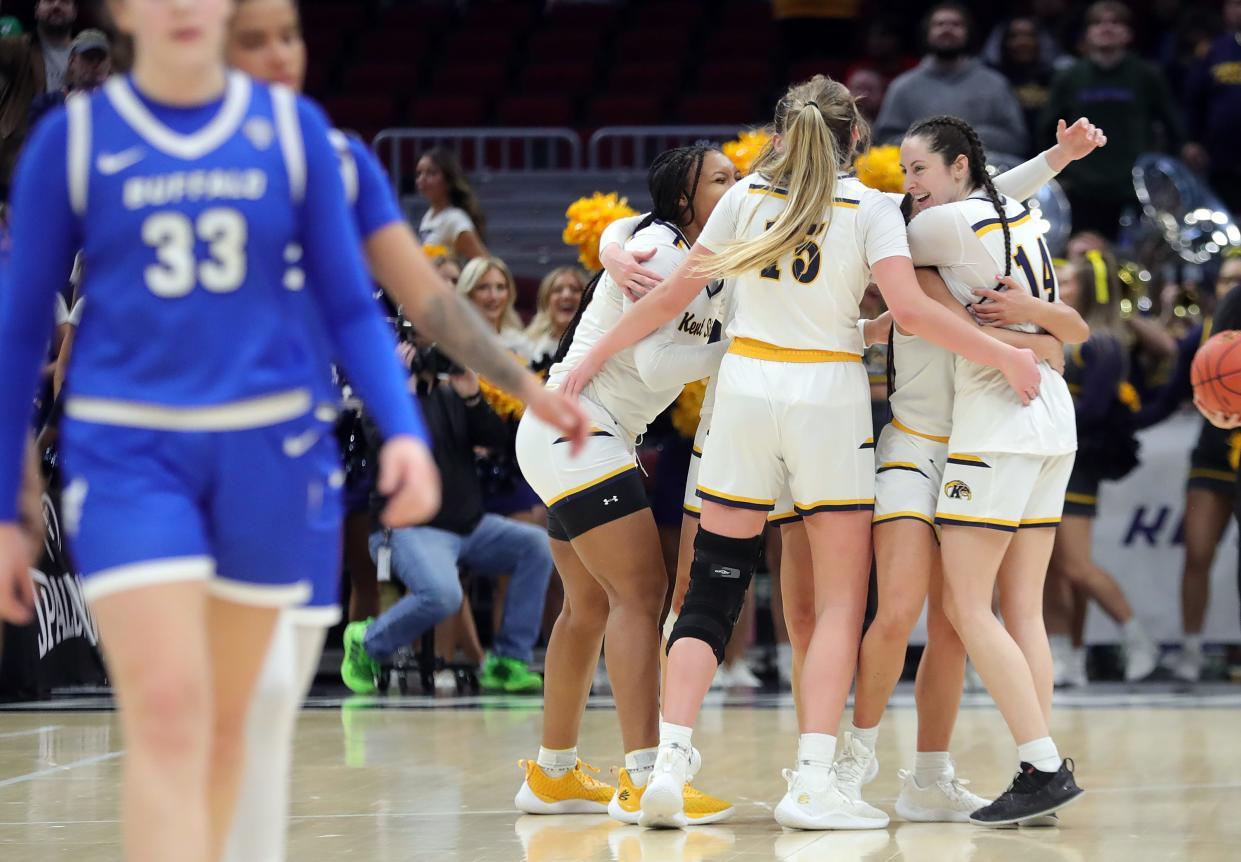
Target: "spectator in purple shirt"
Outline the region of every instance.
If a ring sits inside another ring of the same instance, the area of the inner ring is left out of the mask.
[[[1241,216],[1241,125],[1241,0],[1225,0],[1224,19],[1227,32],[1212,43],[1208,51],[1190,71],[1185,92],[1186,113],[1190,141],[1182,151],[1186,160],[1195,170],[1207,170],[1210,184],[1235,216]]]

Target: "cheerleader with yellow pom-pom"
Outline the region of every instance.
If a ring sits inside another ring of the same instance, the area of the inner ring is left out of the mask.
[[[553,556],[565,588],[564,604],[549,642],[545,665],[543,741],[537,759],[524,762],[525,778],[514,803],[527,813],[607,813],[624,822],[637,823],[641,797],[654,763],[659,737],[659,624],[668,584],[659,535],[635,457],[636,442],[651,421],[677,398],[685,384],[714,374],[726,345],[711,341],[722,313],[723,283],[704,288],[680,318],[608,362],[579,400],[594,422],[586,449],[577,459],[570,458],[559,432],[529,414],[521,419],[516,449],[523,473],[549,508],[548,529]],[[685,258],[718,200],[740,177],[735,167],[717,148],[693,145],[660,154],[649,171],[649,185],[654,208],[627,240],[628,247],[649,250],[644,264],[656,281],[673,271]],[[602,645],[605,650],[626,756],[617,789],[584,772],[576,749],[579,726]],[[549,388],[558,388],[580,358],[617,322],[632,303],[611,276],[601,273],[592,280],[549,373]],[[624,209],[622,199],[598,194],[569,208],[565,240],[580,247],[584,265],[596,267],[600,231]],[[685,785],[686,822],[702,824],[720,821],[732,812],[731,805]]]

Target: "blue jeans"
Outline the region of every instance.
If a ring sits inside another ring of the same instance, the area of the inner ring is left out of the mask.
[[[539,527],[487,513],[472,533],[464,536],[431,527],[402,528],[391,533],[391,571],[409,591],[368,629],[364,644],[367,654],[384,663],[398,648],[412,643],[431,627],[457,612],[463,601],[457,566],[462,565],[481,574],[511,574],[500,629],[494,636],[493,654],[529,663],[539,632],[547,587],[554,567],[545,531]],[[370,535],[370,551],[374,558],[384,538],[381,531]]]

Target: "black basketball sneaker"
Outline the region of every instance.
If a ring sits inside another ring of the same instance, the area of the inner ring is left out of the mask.
[[[1044,772],[1025,762],[1020,763],[1020,768],[1009,788],[992,803],[974,812],[970,817],[970,822],[984,826],[1006,826],[1045,816],[1074,801],[1084,792],[1076,783],[1073,773],[1074,765],[1072,759],[1064,759],[1056,772]]]

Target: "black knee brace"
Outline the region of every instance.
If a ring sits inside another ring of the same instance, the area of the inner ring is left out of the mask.
[[[667,643],[668,650],[678,638],[689,637],[703,641],[711,647],[719,663],[723,662],[725,649],[742,608],[745,595],[757,567],[761,546],[761,535],[746,539],[729,538],[712,533],[700,526],[695,543],[695,557],[691,568],[689,588],[681,610]]]

